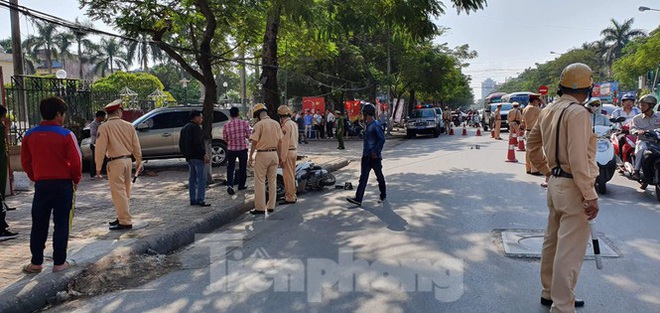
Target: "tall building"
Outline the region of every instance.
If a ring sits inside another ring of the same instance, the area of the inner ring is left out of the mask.
[[[497,86],[497,82],[490,78],[485,79],[481,84],[481,96],[482,100],[484,98],[495,90]]]

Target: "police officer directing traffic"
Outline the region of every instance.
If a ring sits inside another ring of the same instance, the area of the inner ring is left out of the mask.
[[[531,161],[544,175],[549,176],[547,201],[548,207],[548,222],[543,244],[541,260],[542,305],[552,306],[552,312],[575,312],[574,306],[584,306],[584,301],[576,299],[574,293],[590,235],[589,220],[596,218],[599,210],[597,194],[594,187],[595,179],[600,173],[595,160],[597,139],[592,130],[589,111],[582,105],[589,99],[593,83],[592,71],[586,64],[575,63],[566,67],[561,74],[558,93],[560,99],[540,112],[537,124],[533,127],[528,140]]]
[[[285,105],[281,105],[278,109],[278,115],[280,119],[281,127],[284,136],[280,142],[279,153],[280,166],[282,166],[285,191],[285,200],[279,203],[282,204],[291,204],[297,202],[296,187],[296,179],[295,172],[297,156],[298,140],[298,127],[296,123],[291,120],[291,112],[289,107]]]
[[[121,119],[123,110],[121,104],[121,100],[117,100],[107,105],[104,109],[108,114],[108,120],[98,127],[95,153],[96,169],[97,175],[101,175],[101,168],[105,157],[108,157],[107,169],[109,186],[110,186],[112,198],[117,215],[117,219],[110,223],[110,230],[123,230],[132,228],[132,217],[130,213],[130,196],[132,185],[132,158],[135,158],[136,168],[136,176],[142,171],[142,159],[141,148],[136,131],[132,124]]]
[[[255,124],[253,134],[249,137],[252,143],[250,150],[248,163],[254,166],[255,186],[255,209],[249,212],[255,215],[265,214],[267,209],[269,213],[274,211],[277,199],[277,170],[279,162],[278,149],[283,134],[279,123],[271,119],[264,104],[259,103],[254,106],[252,110],[254,118],[258,120]],[[266,203],[265,186],[266,177],[268,178],[269,186],[269,196],[268,203]],[[255,150],[257,151],[256,160],[253,157]]]

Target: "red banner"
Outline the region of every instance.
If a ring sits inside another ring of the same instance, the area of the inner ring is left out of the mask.
[[[323,97],[303,97],[302,103],[303,111],[307,111],[308,110],[313,113],[321,113],[325,111],[325,102]]]
[[[360,101],[358,100],[349,100],[345,101],[345,112],[349,120],[353,120],[354,119],[360,115],[361,107]]]

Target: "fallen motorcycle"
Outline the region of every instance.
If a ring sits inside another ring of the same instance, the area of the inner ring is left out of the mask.
[[[335,185],[336,179],[334,175],[327,170],[320,166],[316,165],[309,161],[297,163],[295,172],[296,180],[296,190],[297,194],[307,191],[320,191],[326,187]],[[283,172],[282,168],[278,168],[277,173],[277,199],[283,199],[285,196],[285,192]],[[266,196],[268,200],[268,181],[266,181]]]

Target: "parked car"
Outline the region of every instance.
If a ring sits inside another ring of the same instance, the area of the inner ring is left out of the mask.
[[[160,159],[179,158],[183,157],[178,144],[180,136],[180,132],[184,125],[189,122],[189,113],[193,110],[202,110],[202,106],[175,106],[177,107],[158,108],[147,113],[131,123],[136,128],[141,147],[143,160]],[[229,113],[228,109],[214,108],[212,135],[212,155],[211,159],[213,166],[218,166],[226,164],[226,144],[222,139],[222,128],[229,118]],[[81,149],[83,156],[83,161],[88,162],[91,158],[90,140],[89,136],[81,141]]]
[[[418,105],[411,113],[406,125],[406,138],[414,138],[418,134],[431,134],[435,137],[439,136],[441,132],[440,124],[438,120],[442,118],[437,115],[435,108],[425,107]]]
[[[501,117],[501,128],[505,128],[509,130],[508,120],[507,122],[508,113],[513,107],[512,103],[493,103],[490,108],[491,112],[491,116],[489,122],[489,128],[491,128],[492,129],[495,122],[495,119],[493,115],[497,108],[497,106],[501,104],[502,106],[500,113]]]

